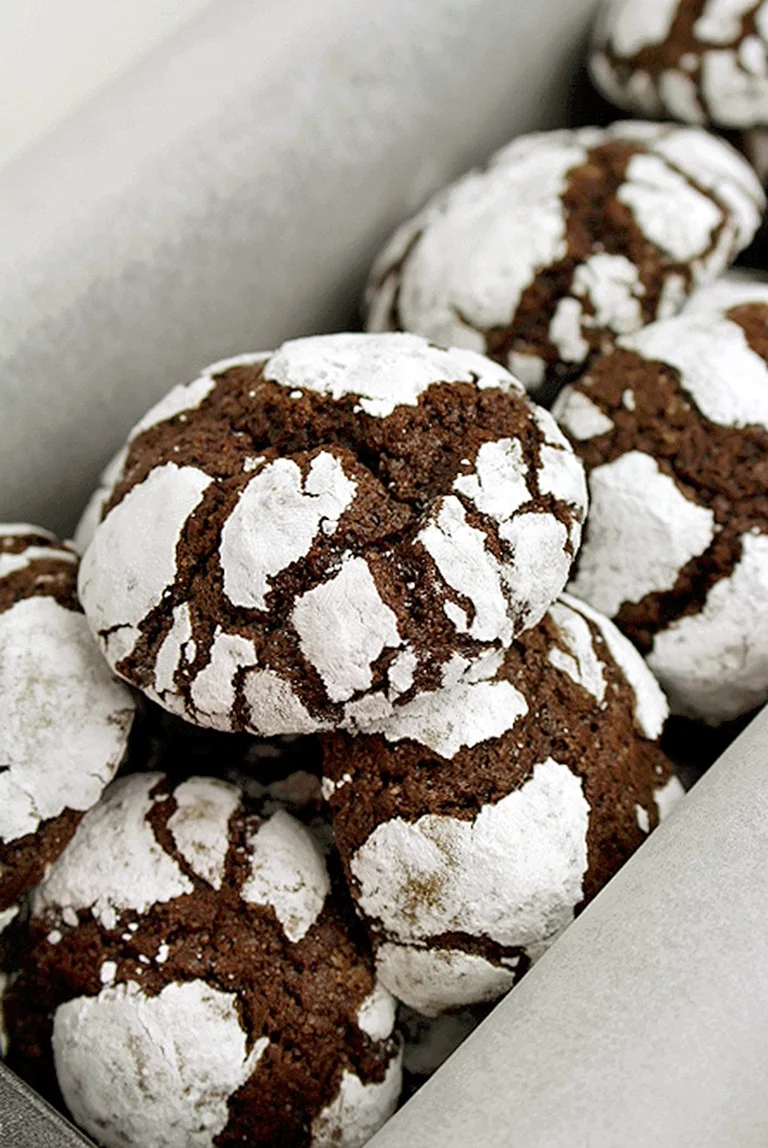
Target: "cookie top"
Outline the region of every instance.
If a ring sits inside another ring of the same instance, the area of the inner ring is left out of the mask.
[[[410,1006],[427,1015],[492,998],[507,990],[617,870],[659,820],[661,795],[680,791],[656,742],[667,712],[664,696],[638,653],[607,619],[572,598],[558,600],[540,624],[490,661],[484,677],[451,685],[397,714],[375,735],[330,734],[325,737],[324,789],[329,802],[337,843],[357,907],[370,924],[382,982]]]
[[[654,319],[674,315],[694,287],[718,276],[755,234],[765,202],[756,173],[727,143],[701,130],[660,124],[622,122],[605,129],[585,128],[523,136],[498,152],[484,170],[473,172],[436,196],[418,215],[397,231],[374,265],[367,294],[368,324],[371,330],[410,330],[440,342],[481,350],[510,368],[531,390],[550,389],[618,335],[630,333]]]
[[[727,128],[747,128],[768,124],[768,3],[751,0],[605,0],[595,28],[589,63],[591,78],[602,94],[614,104],[640,115],[671,118],[694,124],[709,123]]]
[[[302,338],[276,351],[214,366],[191,385],[173,390],[136,428],[81,569],[80,592],[91,626],[114,670],[163,706],[199,725],[271,735],[309,733],[343,723],[352,729],[438,685],[444,668],[456,654],[470,663],[538,620],[567,580],[586,507],[582,468],[550,415],[531,404],[516,381],[498,365],[468,351],[442,350],[413,335],[355,335]]]
[[[60,854],[82,816],[99,798],[124,756],[136,705],[129,690],[113,678],[92,637],[76,597],[77,556],[71,547],[40,527],[24,524],[1,524],[0,529],[0,931],[15,917],[19,899],[41,879],[48,864]]]
[[[11,1058],[37,1086],[50,1092],[52,1070],[74,1119],[103,1144],[137,1147],[161,1143],[177,1147],[238,1144],[298,1146],[363,1143],[393,1111],[400,1088],[400,1045],[391,1037],[395,1018],[394,1000],[375,980],[370,957],[358,941],[354,916],[333,887],[324,859],[307,830],[284,811],[264,819],[246,813],[238,788],[208,777],[172,782],[160,774],[140,774],[119,779],[83,821],[72,841],[33,897],[30,951],[6,997]]]
[[[588,527],[571,591],[611,616],[644,654],[667,691],[674,711],[717,725],[768,700],[768,298],[759,283],[751,303],[748,284],[722,284],[684,314],[621,340],[615,352],[595,362],[588,373],[557,400],[556,412],[588,469],[591,505]],[[718,299],[735,305],[718,308]]]

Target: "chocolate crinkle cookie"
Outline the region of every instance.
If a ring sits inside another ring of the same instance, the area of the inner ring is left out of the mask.
[[[76,595],[78,557],[71,547],[38,526],[5,523],[0,526],[0,934],[17,915],[21,898],[42,879],[48,865],[62,852],[81,819],[116,773],[125,753],[135,709],[132,693],[112,676],[91,634]]]
[[[621,340],[615,352],[595,362],[589,372],[559,398],[556,412],[588,469],[591,507],[585,539],[571,591],[612,617],[643,654],[668,693],[673,712],[717,725],[749,711],[768,699],[768,293],[764,284],[733,281],[701,292],[684,314]]]
[[[667,116],[692,124],[710,123],[727,128],[750,128],[768,124],[768,3],[751,0],[606,0],[596,23],[589,65],[594,85],[612,103],[635,113],[655,117]]]
[[[137,774],[118,779],[90,813],[33,897],[28,947],[19,976],[4,993],[11,1062],[50,1097],[59,1091],[75,1120],[105,1148],[203,1148],[236,1144],[359,1148],[396,1107],[401,1081],[401,1043],[394,1037],[395,1001],[378,982],[343,890],[333,885],[325,860],[306,828],[282,810],[265,819],[247,812],[237,787],[202,776],[175,783],[161,774]]]
[[[82,562],[79,591],[91,626],[114,671],[168,709],[199,725],[269,736],[308,733],[341,725],[354,730],[439,686],[444,669],[458,657],[467,667],[539,620],[566,582],[580,539],[587,498],[581,465],[551,416],[531,403],[519,383],[500,366],[467,350],[441,350],[415,335],[352,335],[317,336],[288,343],[272,355],[249,356],[209,368],[197,381],[173,391],[136,426]]]
[[[725,142],[699,129],[663,124],[621,122],[606,129],[585,128],[523,136],[501,150],[482,171],[473,172],[439,194],[394,236],[374,266],[367,294],[368,324],[371,330],[409,330],[441,343],[470,347],[508,366],[530,389],[547,394],[618,335],[630,333],[653,320],[676,314],[693,288],[719,276],[756,233],[764,204],[763,189],[749,164]]]
[[[641,843],[682,790],[657,742],[667,711],[665,697],[638,653],[610,622],[585,605],[566,597],[555,603],[542,622],[468,678],[457,663],[440,691],[416,701],[369,735],[330,734],[325,737],[324,787],[343,864],[358,910],[370,928],[380,980],[406,1004],[428,1016],[498,997],[512,986]]]

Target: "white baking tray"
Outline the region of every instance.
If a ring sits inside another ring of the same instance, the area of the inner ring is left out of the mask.
[[[270,348],[286,337],[349,326],[370,257],[390,229],[438,186],[519,132],[565,122],[593,3],[588,0],[219,0],[1,174],[0,192],[0,517],[36,521],[61,532],[70,529],[99,469],[151,401],[208,362],[247,349]],[[520,985],[373,1142],[377,1148],[508,1146],[527,1148],[765,1148],[768,1138],[768,714],[758,719]],[[74,1144],[0,1075],[0,1146],[60,1148]]]

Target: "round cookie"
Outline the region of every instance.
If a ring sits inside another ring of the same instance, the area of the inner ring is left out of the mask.
[[[664,696],[637,652],[610,622],[580,602],[562,597],[539,625],[521,636],[507,652],[490,655],[483,676],[447,681],[443,690],[412,704],[371,735],[330,734],[325,737],[324,785],[340,855],[358,909],[370,928],[380,979],[402,1001],[427,1016],[497,997],[508,990],[640,844],[681,789],[657,743],[667,711]]]
[[[136,706],[129,689],[113,678],[94,641],[76,596],[77,554],[40,527],[23,524],[0,524],[0,934],[17,915],[21,898],[42,879],[48,865],[62,852],[84,814],[98,799],[124,757]]]
[[[370,956],[358,940],[355,918],[340,889],[333,890],[326,862],[307,830],[284,811],[264,819],[245,811],[238,788],[208,777],[172,782],[161,774],[138,774],[117,780],[86,819],[33,898],[29,950],[5,1001],[10,1041],[9,1063],[50,1096],[57,1085],[74,1119],[105,1148],[202,1148],[240,1144],[305,1148],[358,1148],[394,1110],[400,1089],[400,1044],[394,1037],[395,1001],[375,980]]]
[[[614,104],[642,116],[671,118],[693,124],[710,123],[725,128],[750,128],[768,124],[768,3],[751,0],[605,0],[595,27],[589,62],[590,75],[598,90]]]
[[[584,543],[570,590],[613,618],[644,655],[667,692],[673,712],[717,725],[751,710],[768,699],[768,297],[759,283],[751,303],[745,283],[713,286],[709,306],[704,296],[686,313],[621,340],[615,352],[593,363],[589,373],[561,395],[555,410],[588,468],[591,506]]]
[[[660,124],[619,122],[606,129],[586,128],[522,136],[496,154],[484,170],[472,172],[436,196],[415,218],[397,231],[374,265],[367,294],[368,325],[371,330],[411,330],[435,341],[480,350],[505,365],[532,390],[547,393],[617,335],[629,333],[656,319],[676,314],[693,288],[718,276],[756,233],[765,196],[752,168],[727,143],[699,129]]]
[[[299,339],[272,353],[215,365],[194,383],[171,392],[136,428],[81,568],[80,592],[89,621],[112,668],[166,708],[199,725],[266,736],[310,733],[341,724],[355,729],[438,686],[443,669],[458,654],[469,664],[538,620],[565,583],[579,542],[586,495],[582,468],[551,416],[531,403],[516,380],[496,364],[465,350],[441,350],[412,334],[349,334]]]

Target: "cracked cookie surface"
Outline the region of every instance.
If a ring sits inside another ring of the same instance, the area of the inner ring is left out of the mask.
[[[720,275],[756,232],[764,203],[763,191],[751,167],[728,144],[702,130],[666,124],[619,122],[606,129],[584,128],[522,136],[497,153],[483,170],[472,172],[439,194],[415,217],[397,231],[374,265],[367,294],[368,324],[370,330],[408,330],[445,344],[470,347],[503,363],[533,391],[547,396],[618,335],[630,333],[655,319],[674,315],[694,288]]]
[[[111,675],[92,637],[76,596],[78,554],[41,527],[24,524],[0,524],[0,932],[17,916],[19,900],[42,879],[47,866],[61,853],[85,811],[92,806],[115,774],[125,753],[136,706],[131,692]]]
[[[755,128],[768,124],[768,3],[761,0],[611,0],[604,4],[595,28],[589,66],[593,82],[604,96],[618,106],[641,115],[672,118],[694,124],[710,123],[727,128]]]
[[[467,350],[442,350],[413,335],[328,335],[289,342],[276,352],[215,365],[193,383],[172,392],[133,430],[120,472],[103,498],[102,519],[83,558],[79,590],[92,628],[114,670],[163,706],[197,724],[269,735],[310,733],[334,726],[361,727],[440,684],[444,668],[457,653],[470,663],[537,622],[566,581],[579,541],[586,504],[582,468],[551,416],[531,403],[516,380],[496,364]]]
[[[716,725],[752,710],[768,698],[768,382],[768,293],[763,283],[737,279],[700,291],[684,314],[621,340],[613,353],[596,361],[586,375],[561,395],[554,410],[587,467],[591,505],[585,540],[569,590],[612,617],[638,647],[667,691],[674,712]]]
[[[77,1122],[107,1148],[181,1148],[236,1144],[358,1148],[395,1109],[400,1086],[400,1045],[393,1036],[395,1001],[376,981],[371,961],[341,887],[333,887],[324,856],[307,829],[282,809],[265,818],[248,811],[236,786],[200,776],[174,782],[161,774],[136,774],[119,779],[84,819],[72,841],[33,897],[28,946],[20,974],[4,995],[12,1064],[50,1097],[58,1088]]]

